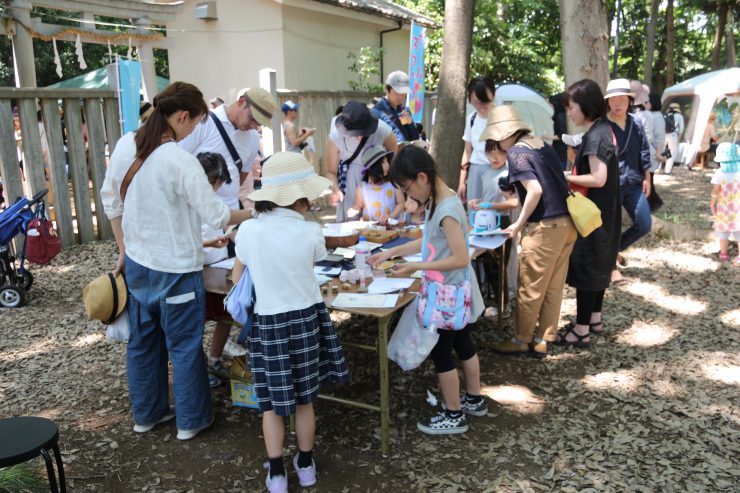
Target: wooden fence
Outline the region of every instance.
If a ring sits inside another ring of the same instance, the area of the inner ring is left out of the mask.
[[[9,205],[20,195],[32,195],[46,187],[50,192],[47,201],[56,224],[56,229],[64,246],[113,238],[111,227],[103,211],[100,194],[106,168],[106,151],[111,153],[120,135],[118,100],[114,91],[102,90],[0,88],[0,128],[0,174],[3,178],[5,199]],[[22,183],[15,123],[11,117],[14,106],[18,108],[23,166],[26,181]]]
[[[113,238],[112,231],[102,206],[100,194],[108,158],[120,136],[118,101],[115,91],[105,90],[0,88],[0,125],[0,175],[3,179],[5,200],[9,204],[22,195],[30,196],[46,187],[50,192],[47,202],[59,236],[65,246]],[[330,123],[337,107],[353,99],[371,104],[375,94],[349,91],[278,91],[279,105],[289,99],[301,104],[298,125],[317,128],[314,138],[316,152],[313,160],[318,173],[326,173],[325,153]],[[431,135],[431,105],[428,95],[425,101],[425,125],[427,135]],[[21,178],[17,134],[20,138],[25,182]],[[16,133],[12,111],[16,106],[21,128]]]

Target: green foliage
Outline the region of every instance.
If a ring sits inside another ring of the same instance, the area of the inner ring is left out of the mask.
[[[40,493],[48,491],[48,487],[44,479],[40,477],[32,466],[28,463],[18,465],[5,468],[0,468],[0,493],[17,493],[21,492]]]
[[[361,47],[358,54],[351,50],[347,55],[347,59],[352,61],[348,67],[348,70],[356,75],[356,79],[347,81],[350,88],[357,91],[364,91],[374,93],[383,93],[383,84],[379,83],[380,65],[381,56],[385,50],[384,48]]]

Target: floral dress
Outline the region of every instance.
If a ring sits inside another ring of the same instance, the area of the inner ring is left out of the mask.
[[[718,236],[723,239],[728,238],[734,241],[740,241],[740,162],[730,162],[726,163],[721,163],[720,169],[716,170],[711,182],[714,185],[720,185],[720,191],[716,203],[716,213],[714,219],[714,229]]]

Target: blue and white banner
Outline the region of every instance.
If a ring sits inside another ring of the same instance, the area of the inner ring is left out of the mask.
[[[414,123],[421,123],[423,115],[424,91],[425,77],[424,62],[425,40],[426,42],[425,29],[412,21],[411,31],[409,61],[409,73],[411,92],[408,96],[408,105],[411,111]]]
[[[124,134],[137,129],[139,125],[140,95],[141,91],[141,71],[140,62],[136,61],[119,59],[117,63],[118,72],[119,102],[122,120],[122,133]]]

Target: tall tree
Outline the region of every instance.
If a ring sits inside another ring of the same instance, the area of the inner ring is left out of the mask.
[[[673,0],[667,0],[666,13],[666,37],[665,54],[666,58],[665,69],[665,86],[669,87],[675,84],[675,62],[674,58],[675,54],[675,25]]]
[[[655,42],[658,13],[659,0],[652,0],[650,18],[647,29],[647,47],[645,59],[644,74],[644,83],[652,88],[653,84],[652,77],[653,64],[655,48]]]
[[[726,43],[727,67],[737,67],[736,56],[734,34],[734,17],[732,9],[729,9],[727,16],[726,39]]]
[[[609,79],[608,66],[609,40],[609,32],[603,0],[559,0],[561,26],[562,54],[566,86],[585,78],[591,79],[598,83],[604,89]]]
[[[725,30],[729,8],[728,2],[720,1],[718,7],[718,19],[714,45],[712,53],[711,64],[711,70],[718,70],[720,67],[720,55],[722,42],[725,35]]]
[[[444,35],[438,87],[439,98],[435,125],[433,129],[431,153],[438,165],[442,176],[448,184],[457,183],[459,176],[459,164],[464,144],[460,137],[464,130],[466,90],[472,43],[472,31],[475,0],[446,0],[445,7]]]

